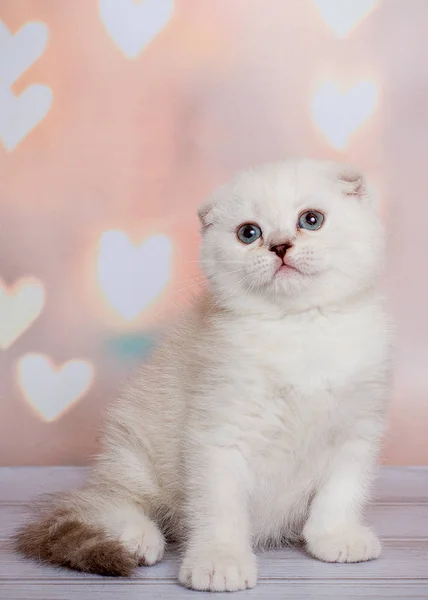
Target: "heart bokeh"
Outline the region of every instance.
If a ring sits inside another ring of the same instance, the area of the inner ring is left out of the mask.
[[[0,104],[3,108],[0,112],[0,136],[6,149],[13,150],[24,138],[47,114],[50,108],[52,101],[52,93],[48,86],[42,85],[31,85],[23,93],[16,97],[9,89],[0,84]]]
[[[166,25],[171,18],[174,8],[174,0],[141,0],[137,2],[130,0],[123,0],[119,3],[115,0],[99,0],[99,7],[101,19],[108,33],[119,48],[129,58],[135,58],[160,32]]]
[[[360,24],[366,18],[367,18],[378,3],[378,0],[314,0],[314,1],[322,16],[325,22],[338,37],[344,37]]]
[[[45,293],[43,284],[35,278],[30,277],[26,277],[18,280],[11,285],[8,285],[0,279],[0,349],[4,350],[10,347],[32,324],[39,316],[43,308],[45,301]]]
[[[18,383],[28,404],[36,410],[43,420],[50,422],[54,420],[78,401],[87,391],[92,383],[93,375],[93,367],[88,361],[72,359],[57,368],[49,357],[39,354],[29,354],[20,358],[17,367],[17,373]]]
[[[2,59],[0,62],[0,81],[6,86],[12,86],[42,55],[45,50],[48,40],[48,29],[45,23],[39,22],[27,22],[14,34],[6,27],[5,23],[0,22],[0,55]]]
[[[369,81],[360,81],[347,90],[340,90],[334,82],[327,82],[318,89],[314,95],[311,106],[311,114],[316,125],[323,134],[331,146],[342,151],[348,143],[351,136],[366,122],[376,109],[377,97],[377,91],[375,85]]]
[[[164,235],[154,235],[140,243],[135,244],[131,242],[127,234],[121,231],[108,231],[103,234],[100,241],[97,272],[100,289],[111,306],[126,320],[131,321],[163,292],[171,276],[171,267],[172,241]]]
[[[0,139],[7,150],[13,150],[25,137],[48,113],[52,103],[52,91],[47,85],[35,84],[26,88],[20,95],[16,96],[12,90],[12,86],[44,53],[48,39],[48,29],[45,23],[39,22],[30,22],[25,24],[14,35],[10,32],[4,23],[0,21],[0,130]]]

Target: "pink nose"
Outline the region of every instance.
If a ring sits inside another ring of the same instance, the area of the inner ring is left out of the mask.
[[[286,254],[287,250],[291,248],[293,244],[285,243],[283,244],[275,245],[270,248],[270,251],[274,252],[279,258],[283,259]]]

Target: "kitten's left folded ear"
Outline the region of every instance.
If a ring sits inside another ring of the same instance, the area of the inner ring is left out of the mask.
[[[209,200],[200,206],[198,211],[198,215],[201,225],[202,232],[210,227],[213,223],[212,202]]]
[[[352,166],[344,165],[339,165],[339,168],[337,172],[337,179],[340,185],[342,192],[345,196],[353,197],[365,202],[372,203],[372,197],[366,180],[362,172]]]
[[[216,189],[213,194],[206,199],[198,209],[198,215],[201,225],[201,229],[203,233],[210,228],[215,222],[217,216],[218,208],[218,202],[220,197],[223,192],[223,188],[227,190],[227,186],[222,186]]]

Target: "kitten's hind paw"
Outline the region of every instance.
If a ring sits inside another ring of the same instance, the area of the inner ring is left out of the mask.
[[[186,555],[181,566],[179,574],[179,580],[181,584],[191,589],[218,592],[243,590],[254,587],[257,581],[257,570],[256,557],[251,551],[241,552],[234,552],[230,550],[214,548],[208,551],[196,549],[192,549],[192,552]]]
[[[136,556],[140,565],[151,566],[155,564],[161,560],[163,556],[165,548],[165,540],[163,535],[155,523],[143,515],[137,522],[130,522],[124,530],[120,538],[121,543],[125,546],[132,555]]]

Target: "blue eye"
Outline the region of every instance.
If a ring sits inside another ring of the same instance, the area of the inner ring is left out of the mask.
[[[298,226],[300,229],[315,230],[320,229],[324,221],[324,216],[321,212],[314,210],[309,210],[311,211],[306,211],[300,215],[298,222]]]
[[[237,231],[237,236],[240,241],[245,244],[251,244],[262,236],[261,228],[254,224],[249,223],[247,224],[241,225]]]

